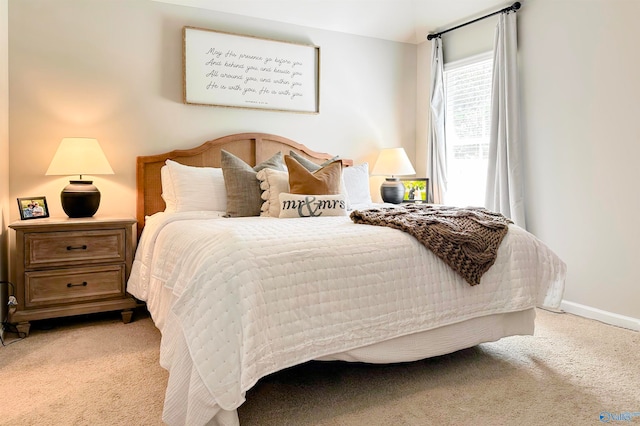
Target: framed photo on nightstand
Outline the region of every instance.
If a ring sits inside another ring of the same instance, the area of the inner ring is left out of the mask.
[[[408,178],[406,179],[400,179],[403,184],[405,188],[403,203],[427,203],[428,199],[429,183],[429,178]]]
[[[44,218],[49,217],[49,212],[45,196],[37,196],[33,197],[16,198],[17,200],[20,212],[20,216],[22,220]]]

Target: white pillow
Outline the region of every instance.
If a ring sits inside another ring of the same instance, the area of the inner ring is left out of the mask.
[[[370,192],[368,163],[365,162],[357,166],[347,167],[343,167],[343,176],[344,184],[348,198],[350,204],[371,204],[372,200]]]
[[[288,172],[265,168],[261,170],[257,173],[257,177],[260,182],[260,187],[263,191],[261,197],[264,201],[261,208],[261,216],[278,217],[280,212],[279,201],[279,194],[289,192],[289,183]]]
[[[168,167],[165,162],[165,165],[161,167],[161,182],[162,192],[161,196],[165,202],[165,212],[176,212],[176,200],[172,182],[169,174]]]
[[[221,168],[201,167],[186,166],[171,160],[167,160],[161,170],[162,196],[166,204],[166,212],[198,211],[226,211],[227,197],[222,170]]]
[[[279,193],[279,200],[280,212],[278,217],[283,218],[342,216],[347,215],[347,203],[343,194],[327,195],[305,195],[286,193]]]

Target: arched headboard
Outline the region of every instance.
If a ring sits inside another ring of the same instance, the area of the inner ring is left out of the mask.
[[[187,165],[205,167],[220,167],[222,149],[231,153],[253,166],[269,158],[278,152],[285,154],[293,151],[314,162],[321,163],[335,156],[329,154],[316,152],[299,143],[281,136],[262,133],[242,133],[225,136],[205,142],[199,146],[191,149],[175,150],[168,152],[154,155],[137,157],[136,181],[137,195],[136,217],[138,224],[138,235],[142,232],[145,221],[145,217],[165,209],[165,203],[161,196],[162,191],[160,175],[160,169],[168,159]],[[348,166],[353,165],[352,161],[342,159],[343,165]]]

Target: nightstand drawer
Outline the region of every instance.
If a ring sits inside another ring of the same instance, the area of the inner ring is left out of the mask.
[[[75,232],[75,231],[31,233],[25,234],[25,269],[30,269],[54,266],[74,265],[80,263],[125,262],[125,232],[122,228],[112,230],[102,230]]]
[[[29,272],[25,273],[25,307],[30,308],[61,304],[65,304],[117,297],[123,297],[125,293],[123,284],[125,277],[125,264],[114,265]]]

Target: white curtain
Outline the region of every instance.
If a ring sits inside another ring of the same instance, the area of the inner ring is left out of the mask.
[[[432,190],[429,201],[438,204],[442,204],[444,193],[447,188],[445,130],[445,105],[443,64],[442,41],[440,37],[435,37],[432,41],[431,77],[430,94],[430,112],[429,129],[428,152],[429,160],[428,175]]]
[[[519,96],[517,64],[517,32],[516,13],[501,13],[495,33],[492,91],[492,108],[489,159],[485,205],[488,209],[499,212],[512,219],[514,223],[524,228],[525,221],[523,181],[523,167],[521,155],[521,148]]]

